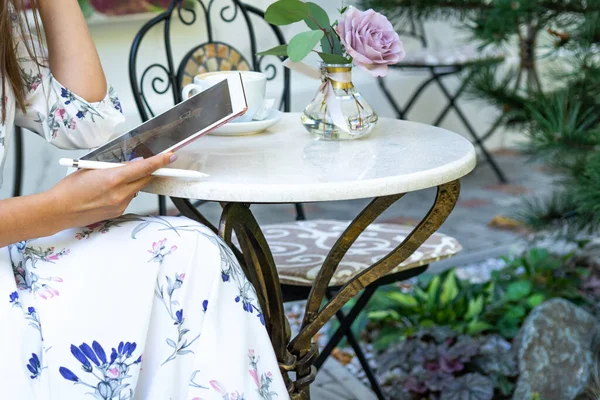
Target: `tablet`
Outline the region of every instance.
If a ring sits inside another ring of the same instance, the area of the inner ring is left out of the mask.
[[[140,157],[147,158],[163,153],[175,151],[227,122],[244,114],[248,110],[242,82],[241,74],[231,74],[222,80],[206,90],[186,100],[167,111],[159,115],[82,157],[82,160],[120,163]]]

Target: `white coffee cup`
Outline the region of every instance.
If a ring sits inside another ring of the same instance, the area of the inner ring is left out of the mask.
[[[197,75],[194,79],[194,83],[188,85],[183,88],[182,95],[183,99],[186,99],[193,95],[203,92],[217,83],[225,79],[231,74],[241,74],[248,107],[248,111],[241,117],[234,120],[234,122],[247,122],[252,121],[254,117],[264,107],[265,101],[267,76],[262,73],[251,71],[218,71]]]

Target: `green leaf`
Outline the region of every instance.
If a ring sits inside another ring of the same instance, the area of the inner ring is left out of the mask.
[[[282,57],[287,57],[288,53],[288,45],[286,44],[284,45],[280,45],[272,48],[268,50],[257,53],[257,55],[262,56],[270,55]]]
[[[493,330],[494,326],[488,323],[482,321],[474,320],[467,325],[467,333],[470,335],[476,335],[485,331]]]
[[[417,286],[415,286],[413,287],[413,291],[412,293],[415,298],[416,299],[421,303],[427,301],[429,297],[427,293]]]
[[[484,305],[484,301],[483,296],[479,295],[476,299],[473,299],[469,300],[468,309],[467,313],[465,315],[465,319],[469,320],[474,319],[475,319],[482,313]]]
[[[401,317],[396,311],[392,310],[380,310],[376,311],[372,311],[368,313],[368,318],[372,320],[377,322],[381,321],[385,321],[392,320],[397,321],[401,320]]]
[[[318,5],[312,2],[307,3],[309,10],[309,16],[303,20],[311,30],[331,30],[331,25],[329,17],[326,11]]]
[[[436,324],[434,321],[433,321],[429,319],[427,319],[420,321],[419,324],[421,328],[431,328],[437,325]]]
[[[288,55],[292,62],[299,62],[303,60],[314,48],[323,36],[324,35],[322,31],[310,31],[306,32],[303,32],[296,35],[290,40],[288,47]]]
[[[505,318],[515,320],[519,320],[527,314],[527,312],[524,307],[520,306],[514,306],[509,308],[505,315]]]
[[[524,281],[519,281],[511,283],[508,287],[505,296],[505,300],[510,301],[517,301],[522,299],[530,295],[532,288],[532,283],[528,281],[522,280]]]
[[[380,334],[377,338],[374,343],[374,349],[378,351],[384,350],[394,343],[399,341],[403,335],[402,336],[401,332],[395,331],[397,332],[390,333]]]
[[[328,15],[326,11],[318,5],[312,2],[308,2],[310,16],[304,20],[304,21],[311,30],[321,30],[324,32],[324,36],[321,40],[321,45],[323,53],[342,55],[341,50],[338,54],[334,51],[336,42],[335,40],[337,36],[333,29]],[[324,59],[325,62],[330,63],[340,63],[338,62],[330,62]]]
[[[544,302],[545,298],[546,297],[542,294],[534,294],[527,299],[527,305],[532,309],[538,306]]]
[[[265,12],[265,19],[269,24],[280,26],[287,25],[304,20],[310,15],[309,5],[299,0],[279,0],[269,6]]]
[[[320,52],[318,52],[319,55],[324,62],[330,64],[347,64],[350,62],[346,57],[338,55]]]
[[[343,50],[341,42],[337,32],[333,31],[332,31],[331,35],[334,43],[333,51],[331,52],[334,54],[341,55],[343,54]]]
[[[453,270],[449,272],[442,285],[442,291],[440,297],[440,301],[441,305],[447,305],[452,301],[458,296],[459,292],[455,276],[455,272]]]
[[[419,305],[417,300],[412,296],[403,293],[397,292],[392,292],[388,294],[388,296],[391,300],[402,307],[409,308],[415,308]]]
[[[436,304],[435,304],[438,299],[438,293],[441,283],[441,279],[439,275],[436,275],[431,281],[427,289],[427,293],[429,297],[427,305],[428,309],[432,309],[434,308]]]

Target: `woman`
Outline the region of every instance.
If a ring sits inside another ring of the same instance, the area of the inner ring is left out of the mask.
[[[13,400],[52,399],[261,399],[288,398],[253,290],[229,249],[205,227],[184,218],[154,218],[121,215],[136,193],[151,181],[151,173],[175,160],[176,156],[169,154],[135,162],[115,170],[74,172],[48,192],[0,202],[0,398]],[[102,144],[111,136],[114,126],[123,121],[119,101],[107,83],[77,0],[32,0],[34,15],[39,13],[46,34],[49,56],[31,37],[20,16],[21,0],[5,0],[0,7],[2,118],[0,126],[0,167],[9,146],[14,123],[32,130],[60,148],[91,148]]]

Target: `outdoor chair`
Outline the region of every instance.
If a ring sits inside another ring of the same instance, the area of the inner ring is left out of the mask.
[[[282,286],[284,302],[298,301],[307,299],[320,267],[334,244],[348,226],[349,222],[329,220],[313,220],[263,226],[263,232],[273,254]],[[354,352],[374,392],[380,400],[385,398],[382,388],[370,366],[364,351],[351,329],[360,312],[364,310],[374,293],[382,286],[407,280],[425,272],[430,264],[453,256],[462,249],[460,243],[452,237],[436,232],[416,252],[389,274],[366,288],[356,301],[348,313],[340,311],[336,315],[340,324],[318,356],[315,366],[319,369],[344,337]],[[386,256],[406,238],[415,227],[384,223],[372,225],[362,234],[344,257],[329,284],[327,296],[330,298],[348,282],[376,262]]]
[[[502,118],[498,118],[485,134],[479,135],[457,101],[471,83],[473,72],[476,68],[497,64],[504,61],[504,55],[496,52],[485,52],[473,46],[446,49],[438,51],[429,48],[424,26],[422,21],[411,20],[403,21],[407,27],[397,30],[402,38],[412,38],[418,41],[422,46],[421,50],[409,52],[405,58],[397,64],[389,66],[393,69],[407,70],[426,73],[429,77],[418,86],[404,106],[400,105],[388,87],[385,78],[379,78],[378,83],[389,103],[396,113],[399,119],[406,119],[409,113],[425,90],[434,84],[439,88],[443,96],[448,100],[448,104],[440,112],[431,124],[438,127],[453,110],[492,169],[500,182],[507,183],[507,178],[494,158],[485,145],[485,141],[490,138],[500,125]],[[467,73],[457,91],[453,94],[443,81],[445,77],[461,75],[463,72]]]
[[[143,26],[135,39],[131,50],[129,67],[132,89],[141,118],[145,121],[154,116],[151,96],[146,95],[148,89],[159,97],[167,95],[171,105],[182,101],[181,89],[192,81],[194,76],[201,73],[223,70],[253,70],[265,72],[271,81],[283,75],[283,92],[280,99],[280,109],[287,112],[291,110],[291,92],[290,71],[281,67],[278,58],[268,58],[256,56],[259,47],[254,22],[262,22],[274,36],[274,43],[264,43],[268,38],[260,38],[260,48],[286,43],[283,35],[278,27],[266,24],[263,11],[237,0],[192,0],[197,8],[189,9],[190,0],[174,0],[167,11],[157,16]],[[298,204],[296,208],[296,221],[264,226],[263,230],[274,255],[281,281],[284,300],[288,302],[307,299],[310,288],[320,265],[327,255],[328,249],[326,243],[333,244],[348,225],[347,221],[322,220],[306,221],[303,206]],[[435,234],[409,259],[390,274],[376,282],[365,290],[348,315],[339,312],[337,316],[342,324],[318,358],[317,367],[321,366],[344,336],[352,346],[377,396],[383,400],[383,392],[365,358],[364,352],[349,328],[373,294],[380,286],[409,279],[424,272],[430,263],[455,255],[461,248],[456,240],[441,234]],[[331,281],[329,291],[331,295],[354,276],[394,249],[412,231],[411,227],[397,225],[382,224],[369,227],[349,252]],[[193,45],[176,64],[172,48],[171,35],[172,23],[175,18],[187,26],[204,22],[207,34],[207,41]],[[158,61],[159,53],[149,66],[141,66],[138,62],[138,54],[144,38],[154,28],[163,30],[165,54],[163,64]],[[215,39],[215,14],[224,23],[244,27],[250,33],[246,36],[239,35],[249,46],[250,50],[247,55],[232,45]],[[202,200],[195,203],[182,199],[172,199],[182,214],[204,223],[216,230],[197,209]],[[160,206],[160,213],[166,213],[166,203],[163,197]],[[199,11],[205,18],[199,18]]]
[[[15,126],[13,136],[14,143],[11,144],[14,146],[15,152],[15,167],[13,189],[13,197],[18,197],[22,195],[22,188],[24,173],[24,155],[23,132],[20,127]]]

